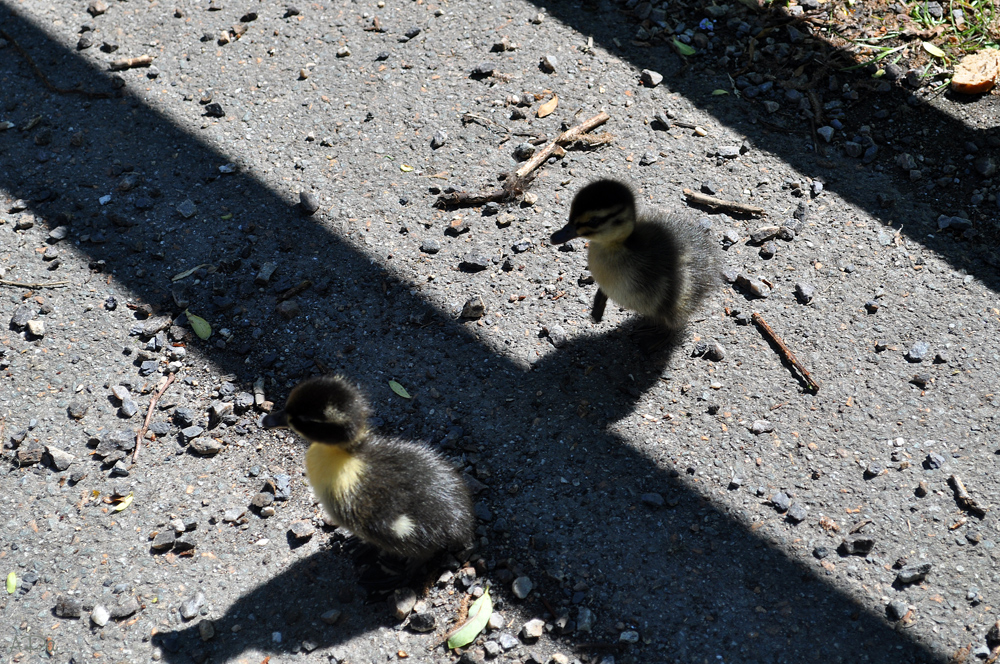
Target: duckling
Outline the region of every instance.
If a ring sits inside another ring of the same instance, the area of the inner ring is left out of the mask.
[[[474,521],[470,491],[461,476],[445,459],[423,444],[373,434],[368,427],[369,410],[365,398],[341,376],[319,376],[300,383],[289,393],[284,410],[267,415],[260,423],[266,428],[289,428],[310,443],[306,456],[307,478],[332,521],[349,530],[361,540],[385,552],[418,565],[443,549],[461,549],[470,546],[473,537]]]
[[[682,218],[656,212],[637,215],[634,193],[628,186],[615,180],[603,179],[592,182],[581,189],[572,200],[568,224],[551,236],[552,243],[560,244],[577,237],[589,239],[588,259],[590,270],[598,285],[591,313],[594,322],[601,322],[608,298],[625,308],[633,310],[674,332],[680,329],[716,284],[718,272],[716,252],[707,231]]]

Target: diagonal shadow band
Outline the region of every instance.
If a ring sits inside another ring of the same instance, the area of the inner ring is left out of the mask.
[[[456,393],[444,397],[449,416],[493,469],[496,487],[518,485],[518,493],[487,498],[509,524],[482,553],[489,559],[527,559],[546,576],[543,586],[551,598],[572,598],[574,582],[586,577],[600,612],[625,617],[647,640],[632,650],[635,661],[700,661],[711,653],[729,661],[926,662],[942,660],[939,654],[894,627],[749,527],[748,521],[720,509],[703,487],[665,469],[670,460],[649,458],[628,445],[612,425],[633,410],[638,396],[659,384],[665,366],[635,356],[620,330],[578,338],[525,369],[493,350],[474,332],[413,294],[403,275],[383,266],[347,239],[351,219],[301,219],[265,177],[243,172],[220,178],[216,168],[232,159],[127,91],[114,99],[88,102],[47,93],[10,49],[0,52],[0,79],[12,111],[26,115],[41,105],[64,126],[84,128],[89,146],[82,152],[36,145],[16,132],[0,135],[3,164],[0,189],[30,201],[31,211],[53,226],[71,222],[80,253],[91,261],[105,260],[115,280],[138,299],[174,309],[159,260],[182,251],[190,265],[215,261],[232,267],[215,292],[192,295],[199,308],[229,319],[238,334],[223,348],[202,348],[218,372],[234,374],[248,387],[259,373],[283,387],[323,366],[345,369],[367,384],[377,384],[383,367],[411,363],[451,375]],[[290,612],[312,617],[329,603],[330,588],[349,575],[343,562],[319,553],[294,563],[271,579],[247,591],[219,618],[220,636],[208,646],[198,645],[193,627],[169,637],[168,661],[183,661],[193,651],[206,652],[216,661],[231,661],[250,648],[284,653],[268,636]],[[104,90],[110,82],[5,2],[0,5],[0,24],[53,75]],[[351,606],[352,615],[338,627],[317,626],[315,620],[291,621],[298,638],[332,646],[382,626],[378,611]],[[303,310],[328,312],[325,331],[283,323],[272,312],[278,292],[304,277],[323,287],[301,297]],[[92,192],[107,187],[108,169],[114,179],[130,172],[158,174],[161,184],[115,195],[125,201],[143,203],[136,213],[122,206],[112,213],[95,203]],[[239,222],[205,216],[181,222],[160,198],[175,199],[172,189],[217,212],[253,206]],[[426,405],[381,407],[387,427],[404,434],[437,437],[438,431],[414,422]],[[245,288],[257,265],[277,257],[286,277],[268,289]],[[664,510],[633,513],[627,506],[651,486],[668,495]],[[549,480],[564,473],[583,478],[579,486],[553,488]],[[232,632],[251,612],[258,618],[257,629]],[[254,340],[249,330],[266,325],[282,331]],[[589,635],[565,635],[568,644],[590,641]],[[581,377],[580,367],[598,367]]]

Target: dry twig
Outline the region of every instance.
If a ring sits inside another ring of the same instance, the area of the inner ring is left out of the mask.
[[[163,386],[153,397],[150,402],[144,422],[137,435],[135,449],[132,456],[132,466],[136,463],[142,440],[147,432],[155,406],[159,400],[176,377],[176,373],[171,373]]]
[[[141,67],[148,67],[152,65],[154,57],[147,55],[130,58],[124,58],[113,61],[110,65],[110,69],[113,71],[118,71]]]
[[[107,98],[111,98],[112,94],[108,92],[98,92],[87,90],[80,88],[60,88],[51,83],[45,74],[37,65],[26,50],[10,35],[0,27],[0,36],[7,40],[26,61],[34,73],[48,90],[60,94],[78,94],[86,97],[102,99]]]
[[[683,192],[688,202],[706,206],[714,209],[718,208],[726,211],[753,216],[766,216],[764,209],[756,206],[733,201],[729,201],[696,192],[690,189],[684,189]]]
[[[818,392],[819,384],[809,373],[783,341],[774,332],[759,313],[754,312],[751,317],[753,322],[757,325],[766,336],[777,345],[783,358],[795,367],[799,372],[808,385],[814,392]]]
[[[975,499],[971,497],[959,476],[952,474],[948,481],[955,493],[956,501],[961,508],[971,513],[979,518],[984,518],[989,508],[980,506]]]
[[[303,280],[303,281],[285,291],[278,296],[278,302],[283,301],[296,296],[309,289],[314,284],[309,280]]]
[[[9,286],[34,289],[35,288],[51,288],[60,287],[69,284],[69,281],[46,282],[34,282],[30,283],[11,281],[0,279],[0,285],[5,285]]]
[[[434,206],[440,208],[475,207],[490,202],[502,202],[514,200],[523,194],[524,190],[531,180],[531,174],[551,156],[564,157],[565,151],[560,145],[580,140],[596,141],[592,144],[601,144],[609,142],[609,138],[604,135],[591,138],[589,132],[611,119],[609,115],[603,111],[597,115],[563,132],[544,147],[512,174],[508,174],[502,187],[491,191],[475,193],[464,192],[454,192],[440,195]]]

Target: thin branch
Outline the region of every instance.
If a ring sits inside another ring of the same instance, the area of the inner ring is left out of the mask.
[[[0,285],[5,285],[14,287],[29,288],[33,289],[36,288],[51,288],[60,287],[69,284],[69,281],[45,282],[34,282],[30,283],[11,281],[0,279]]]
[[[956,501],[961,508],[982,519],[986,516],[988,508],[979,505],[975,499],[971,497],[959,476],[952,474],[948,481],[955,493]]]
[[[809,373],[783,341],[779,338],[759,313],[754,312],[751,317],[753,321],[769,339],[777,345],[783,358],[793,365],[800,373],[809,386],[814,392],[818,392],[819,388],[819,384]]]
[[[572,142],[608,121],[610,117],[607,112],[603,111],[597,115],[565,131],[554,139],[514,173],[517,178],[524,178],[547,160],[559,145]]]
[[[730,201],[699,193],[689,189],[684,189],[683,192],[688,202],[706,206],[715,209],[720,209],[731,212],[753,216],[766,216],[764,209],[759,207],[734,201]]]
[[[144,422],[137,435],[135,449],[132,456],[132,465],[136,464],[142,440],[147,432],[155,406],[167,389],[176,378],[176,373],[171,373],[168,377],[166,382],[160,390],[154,395],[149,404],[146,416]]]

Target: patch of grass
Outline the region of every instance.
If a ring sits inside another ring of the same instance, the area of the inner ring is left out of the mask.
[[[953,1],[939,3],[942,9],[941,17],[937,18],[930,12],[928,2],[916,2],[910,12],[910,17],[926,29],[933,29],[939,26],[945,28],[940,39],[935,41],[941,48],[956,54],[975,51],[987,48],[1000,48],[1000,6],[993,0],[969,0]]]

